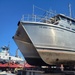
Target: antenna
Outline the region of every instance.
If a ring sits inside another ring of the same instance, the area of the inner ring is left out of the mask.
[[[19,47],[16,51],[16,55],[14,56],[18,57],[18,51]]]
[[[49,17],[49,13],[51,15],[55,15],[55,12],[51,11],[48,11],[41,8],[34,5],[33,6],[33,16],[34,14],[34,8],[36,8],[45,12],[47,17],[48,15]]]
[[[69,4],[69,13],[70,17],[72,17],[71,8],[71,4]]]
[[[39,9],[48,13],[50,13],[50,12],[41,8],[34,5],[33,8],[35,7],[35,8]]]
[[[9,40],[7,48],[9,54],[10,52],[10,42]]]
[[[33,16],[34,14],[34,4],[33,6]]]
[[[10,50],[10,42],[9,40],[8,47]]]

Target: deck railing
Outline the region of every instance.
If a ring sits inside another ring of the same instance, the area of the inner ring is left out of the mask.
[[[48,16],[43,16],[39,15],[41,16],[33,15],[23,15],[21,19],[21,21],[26,21],[37,22],[41,22],[45,23],[50,22],[50,17]]]
[[[21,20],[24,21],[32,21],[37,22],[42,21],[40,20],[44,18],[44,17],[33,15],[23,15]]]

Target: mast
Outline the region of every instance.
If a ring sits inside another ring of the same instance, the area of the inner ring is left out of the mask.
[[[18,50],[17,48],[15,57],[18,57]]]
[[[72,17],[71,5],[70,3],[69,6],[69,16]]]
[[[34,4],[33,6],[33,17],[34,15]]]

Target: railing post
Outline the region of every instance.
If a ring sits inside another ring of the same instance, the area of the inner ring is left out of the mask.
[[[23,14],[21,20],[24,21],[24,16]]]
[[[35,23],[36,21],[36,15],[34,15],[35,17]]]
[[[29,14],[27,20],[28,22],[29,20]]]

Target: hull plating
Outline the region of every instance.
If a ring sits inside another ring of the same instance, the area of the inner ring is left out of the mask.
[[[37,23],[27,23],[21,22],[17,31],[14,37],[14,39],[16,43],[20,49],[24,56],[24,57],[28,59],[28,58],[31,59],[31,58],[40,59],[44,64],[44,62],[49,65],[58,63],[64,63],[64,61],[66,62],[75,61],[75,55],[74,57],[75,53],[75,41],[74,43],[75,39],[74,40],[75,36],[75,33],[61,28],[56,26],[49,25]],[[36,60],[33,64],[37,65],[35,64],[36,62]],[[44,65],[41,63],[40,61],[40,65]]]

